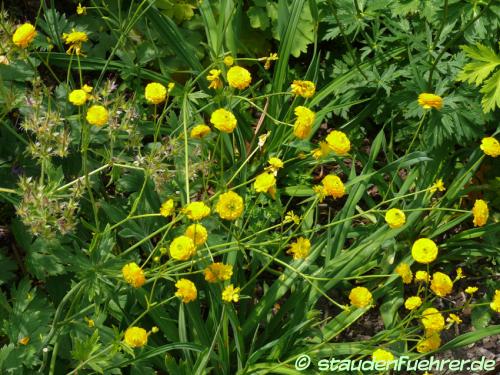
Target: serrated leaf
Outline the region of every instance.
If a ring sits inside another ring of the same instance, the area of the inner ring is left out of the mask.
[[[475,45],[477,46],[461,46],[462,50],[466,53],[468,57],[476,61],[466,64],[462,71],[460,73],[457,78],[459,81],[463,81],[474,84],[477,86],[481,84],[494,70],[500,63],[500,57],[490,48],[480,44]]]
[[[481,102],[484,112],[487,113],[495,109],[496,107],[500,107],[500,69],[491,77],[486,81],[484,85],[481,89],[480,92],[484,94]]]

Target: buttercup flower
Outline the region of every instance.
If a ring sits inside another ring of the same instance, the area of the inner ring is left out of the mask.
[[[123,266],[122,271],[123,276],[126,282],[135,288],[141,287],[146,281],[145,277],[144,272],[134,261]]]
[[[254,187],[257,192],[270,193],[273,198],[276,190],[275,185],[276,187],[276,179],[273,173],[264,172],[257,176],[257,177],[254,183]]]
[[[24,24],[18,27],[14,33],[12,39],[13,43],[17,46],[22,48],[26,48],[33,40],[36,36],[37,32],[35,28],[32,24],[28,23],[24,23]]]
[[[438,349],[441,345],[441,339],[439,333],[436,333],[429,336],[427,336],[418,342],[417,347],[417,351],[420,353],[427,353],[434,350]]]
[[[224,63],[227,67],[231,67],[234,63],[234,58],[230,55],[229,55],[225,57],[223,61]]]
[[[312,153],[313,158],[317,160],[326,157],[331,152],[331,148],[330,147],[326,141],[320,141],[319,143],[319,147],[313,150]]]
[[[89,96],[87,92],[82,89],[78,89],[71,91],[71,92],[68,97],[68,99],[73,105],[77,106],[81,106],[85,104]]]
[[[205,137],[206,136],[211,133],[211,131],[210,127],[204,124],[199,124],[201,125],[197,125],[192,129],[190,134],[191,138],[200,139]]]
[[[290,223],[292,222],[296,224],[296,225],[300,224],[300,222],[301,218],[292,211],[288,211],[285,216],[283,223]]]
[[[165,86],[160,83],[154,82],[147,84],[145,88],[145,97],[148,103],[157,105],[165,101],[167,93],[167,90]]]
[[[429,274],[425,271],[417,271],[415,274],[415,282],[424,282],[426,283],[430,281],[430,278]]]
[[[292,84],[291,85],[291,90],[294,95],[301,96],[305,98],[309,98],[313,96],[315,92],[316,88],[315,84],[314,83],[310,81],[294,80]]]
[[[482,139],[480,148],[482,149],[485,154],[491,156],[495,158],[500,155],[500,143],[493,137],[486,137]]]
[[[477,293],[478,287],[474,287],[470,286],[465,289],[465,293],[470,294],[472,296],[476,291]]]
[[[146,330],[142,328],[138,327],[129,327],[126,331],[124,337],[124,342],[128,345],[133,348],[142,347],[146,345],[147,343],[148,335]]]
[[[433,108],[440,110],[442,108],[443,104],[443,100],[440,96],[433,94],[427,93],[423,93],[419,95],[418,100],[418,104],[424,108],[424,109],[428,109]]]
[[[30,337],[26,336],[24,337],[20,339],[19,339],[18,343],[25,346],[29,344],[30,340]]]
[[[472,211],[473,215],[473,220],[474,226],[484,226],[486,223],[488,219],[489,213],[488,205],[487,204],[484,200],[479,199],[475,201]]]
[[[223,87],[223,83],[221,79],[220,78],[222,71],[218,69],[213,69],[209,71],[209,75],[207,76],[207,80],[211,82],[210,83],[209,88],[215,89],[219,89]]]
[[[192,239],[195,245],[198,246],[202,245],[207,241],[208,237],[208,233],[206,229],[203,225],[199,224],[191,224],[186,230],[184,234],[186,236]]]
[[[251,81],[251,76],[250,72],[246,69],[242,67],[238,66],[233,66],[228,70],[227,75],[227,79],[230,86],[241,90],[246,88],[250,85]]]
[[[290,248],[287,252],[287,254],[292,254],[294,260],[306,258],[309,253],[311,246],[309,239],[303,237],[299,237],[296,241],[291,244],[290,243]]]
[[[237,121],[234,115],[230,112],[222,108],[216,110],[212,113],[210,121],[214,126],[214,127],[218,129],[222,132],[228,133],[232,133],[234,129],[235,129],[237,125]]]
[[[170,251],[170,255],[173,259],[180,260],[184,261],[189,259],[195,254],[196,250],[195,245],[192,239],[186,236],[182,235],[173,240],[171,244],[169,249]]]
[[[439,190],[441,192],[446,190],[442,179],[438,179],[430,188],[430,191],[433,193]]]
[[[345,194],[345,187],[343,183],[339,177],[335,175],[329,174],[322,179],[322,184],[324,189],[324,193],[335,198],[342,198]]]
[[[165,217],[169,217],[170,216],[174,213],[175,209],[175,204],[173,200],[174,199],[168,199],[161,205],[160,210],[160,214]]]
[[[210,208],[203,202],[192,202],[182,209],[182,211],[189,219],[197,221],[202,219],[210,214]]]
[[[188,303],[195,300],[197,297],[197,290],[195,284],[191,281],[187,279],[183,278],[182,278],[176,282],[175,286],[177,289],[175,296],[180,297],[183,303]]]
[[[430,263],[435,260],[438,254],[438,248],[436,244],[431,239],[425,238],[421,238],[416,241],[413,245],[411,250],[413,258],[419,263],[426,264]]]
[[[404,284],[410,284],[413,278],[413,275],[409,265],[406,263],[400,263],[397,268],[396,266],[395,272],[400,275],[402,279]]]
[[[63,33],[62,37],[64,41],[69,47],[66,52],[71,55],[73,52],[77,55],[82,55],[81,48],[83,43],[88,41],[88,35],[84,32],[80,31],[76,31],[73,29],[71,33],[67,34],[68,33]]]
[[[490,304],[491,309],[497,312],[498,313],[500,313],[500,290],[496,290],[495,293],[494,297],[491,303]]]
[[[268,161],[269,165],[268,169],[272,172],[276,174],[279,169],[283,168],[284,164],[282,160],[279,158],[275,157],[271,157]]]
[[[219,215],[222,219],[229,220],[235,220],[241,216],[244,209],[244,205],[243,198],[236,193],[231,191],[221,194],[221,195],[217,204],[215,210]]]
[[[401,210],[396,208],[392,208],[387,211],[385,215],[385,220],[389,226],[390,228],[395,229],[399,228],[405,224],[406,218],[404,212]]]
[[[417,308],[422,304],[422,300],[420,297],[416,296],[412,296],[412,297],[407,298],[404,304],[406,309],[411,310],[413,310]]]
[[[394,359],[394,355],[390,352],[379,348],[374,351],[372,355],[372,360],[375,362],[384,362],[393,361]]]
[[[450,313],[448,318],[446,320],[448,323],[455,324],[453,323],[457,324],[457,325],[462,323],[462,321],[458,315],[451,313]]]
[[[447,295],[451,293],[453,287],[453,283],[449,276],[443,273],[439,272],[435,272],[432,277],[430,288],[435,294],[441,297],[445,297]]]
[[[295,122],[293,132],[295,136],[301,139],[305,139],[309,134],[311,130],[313,124],[315,120],[315,113],[309,109],[303,106],[297,106],[294,111],[297,118]]]
[[[342,156],[347,154],[350,150],[351,146],[350,141],[346,135],[346,134],[340,131],[335,130],[330,132],[326,138],[326,142],[327,142],[331,150],[334,151],[337,155]]]
[[[351,290],[349,297],[351,304],[355,306],[355,307],[362,308],[369,306],[372,302],[372,295],[368,289],[364,287],[356,287]]]
[[[445,326],[444,318],[440,312],[435,308],[428,308],[423,311],[421,321],[425,329],[427,335],[431,335],[431,334],[439,332],[443,330]]]
[[[86,119],[91,125],[99,126],[99,127],[104,125],[108,122],[109,114],[107,110],[104,106],[98,105],[93,105],[87,110]]]
[[[84,7],[80,4],[82,3],[78,3],[77,9],[76,11],[78,15],[85,15],[86,13],[86,7]]]
[[[204,271],[205,280],[211,283],[214,283],[220,281],[225,281],[230,279],[233,273],[233,267],[220,262],[216,262],[208,266]]]
[[[235,288],[234,288],[233,284],[229,284],[231,285],[226,286],[223,291],[222,294],[222,300],[228,302],[238,302],[239,300],[239,293],[240,289],[239,287]]]
[[[278,56],[277,53],[270,53],[269,57],[267,57],[259,58],[259,61],[265,60],[264,70],[269,70],[271,66],[272,61],[274,61],[278,60]]]

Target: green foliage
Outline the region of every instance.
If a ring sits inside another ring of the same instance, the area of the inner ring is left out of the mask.
[[[294,362],[303,353],[314,358],[369,358],[377,348],[413,358],[466,347],[500,331],[491,303],[498,288],[499,242],[498,160],[480,145],[482,137],[499,135],[500,58],[492,47],[498,43],[500,5],[493,1],[482,2],[403,0],[143,1],[94,1],[85,4],[85,14],[78,15],[63,2],[45,1],[32,20],[38,34],[25,49],[11,42],[18,21],[0,13],[0,191],[0,374],[156,374],[298,374]],[[461,316],[463,324],[447,326],[440,348],[426,355],[418,352],[416,344],[427,335],[421,324],[421,314],[428,306]],[[444,272],[454,280],[452,293],[441,299],[427,283],[403,283],[395,269],[404,262],[414,271]],[[209,238],[186,260],[173,259],[169,246],[195,222],[205,227]],[[439,247],[438,258],[427,265],[416,262],[410,251],[416,239],[431,238]],[[235,221],[223,219],[218,203],[228,190],[242,196],[244,211]],[[251,73],[251,83],[241,90],[230,85],[228,56]],[[298,105],[316,113],[309,132],[300,139],[294,133]],[[70,54],[62,35],[74,29],[88,34],[80,55]],[[237,120],[236,129],[225,134],[211,117],[219,107],[232,112]],[[232,266],[230,279],[211,283],[205,269],[216,261]],[[323,177],[336,174],[345,186],[345,196],[324,196]],[[354,307],[349,296],[353,287],[366,287],[372,294],[372,306]],[[347,154],[324,142],[333,130],[344,132],[351,144]],[[202,201],[211,208],[210,216],[192,221],[184,209],[189,203]],[[110,115],[103,126],[92,126],[87,117],[91,105],[103,105]],[[145,88],[150,82],[163,83],[168,94],[161,103],[152,104]],[[490,212],[485,224],[477,227],[471,209],[479,198],[487,202]],[[197,289],[196,298],[186,304],[179,297],[178,280],[189,279]],[[403,209],[407,221],[399,228],[388,227],[384,214],[391,208]],[[290,85],[296,80],[312,80],[316,91],[310,98],[295,94]],[[417,101],[420,93],[435,93],[444,103],[426,109]],[[69,100],[71,91],[92,86],[83,106]],[[240,289],[238,302],[223,301],[221,292],[230,285]],[[424,305],[411,312],[403,306],[407,297],[421,295]],[[299,239],[311,241],[305,257],[292,256]],[[197,124],[209,125],[212,132],[201,138],[190,135]],[[264,173],[276,182],[258,189],[257,178]],[[131,326],[145,329],[132,340],[126,333]],[[464,301],[465,288],[475,285],[480,289]],[[166,215],[163,203],[174,201],[173,213]],[[284,165],[274,167],[269,158],[280,158]],[[213,76],[219,73],[221,87],[214,88]],[[129,271],[133,262],[145,273]],[[455,279],[459,266],[467,277]],[[442,178],[445,191],[433,185]]]

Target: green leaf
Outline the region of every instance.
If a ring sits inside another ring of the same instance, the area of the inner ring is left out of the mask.
[[[463,69],[456,78],[460,81],[464,81],[479,86],[493,71],[500,63],[500,57],[490,48],[477,43],[476,47],[470,46],[461,46],[462,50],[466,53],[468,57],[476,61],[465,65]]]
[[[260,29],[262,30],[266,30],[269,26],[269,20],[268,16],[266,12],[263,8],[253,6],[248,9],[247,14],[249,18],[250,24],[252,28]]]
[[[487,113],[495,109],[496,107],[500,107],[500,69],[492,77],[487,80],[484,85],[481,89],[480,92],[484,94],[481,102],[484,112]]]

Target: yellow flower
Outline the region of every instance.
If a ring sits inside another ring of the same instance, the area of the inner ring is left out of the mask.
[[[167,92],[170,93],[171,93],[171,90],[172,92],[175,86],[175,83],[173,82],[169,82],[167,86]]]
[[[421,238],[416,241],[413,245],[411,251],[413,257],[418,263],[426,264],[430,263],[435,260],[438,254],[438,248],[436,244],[431,239],[425,238]]]
[[[453,287],[453,283],[449,276],[443,273],[439,272],[435,272],[432,277],[430,288],[435,294],[441,297],[445,297],[447,295],[451,293]]]
[[[439,333],[435,333],[420,340],[417,345],[417,351],[420,353],[427,353],[431,351],[435,350],[439,348],[441,344],[441,339]]]
[[[87,92],[82,89],[77,89],[70,92],[68,99],[73,105],[77,106],[81,106],[85,104],[89,96]]]
[[[86,317],[84,317],[84,319],[87,323],[87,325],[89,328],[93,328],[95,325],[95,321],[92,319],[90,319]]]
[[[86,84],[85,83],[82,87],[82,90],[86,92],[88,94],[90,94],[93,89],[93,87]]]
[[[225,281],[230,279],[233,273],[233,267],[229,264],[227,265],[220,262],[217,262],[210,265],[204,270],[205,280],[211,283],[214,283],[220,281]]]
[[[479,199],[475,201],[472,211],[473,215],[473,220],[474,226],[483,226],[486,224],[489,214],[488,206],[486,202],[483,200]]]
[[[192,202],[182,209],[182,211],[189,219],[198,221],[202,219],[210,214],[210,208],[203,202]]]
[[[283,168],[284,164],[282,160],[279,158],[275,157],[271,157],[268,161],[269,165],[268,169],[273,172],[276,173],[279,169]]]
[[[81,52],[82,43],[88,41],[88,37],[86,33],[81,31],[75,31],[75,29],[72,29],[72,32],[68,34],[67,33],[63,33],[62,37],[65,43],[65,44],[70,45],[66,53],[71,55],[73,53],[79,55],[83,54]]]
[[[276,179],[273,173],[264,172],[257,176],[257,177],[254,183],[254,187],[257,193],[258,192],[269,193],[274,197],[276,183]]]
[[[318,159],[326,157],[331,151],[331,150],[327,142],[325,141],[320,141],[319,144],[319,148],[317,148],[312,151],[312,155],[314,159],[318,160]]]
[[[208,233],[206,229],[203,225],[199,224],[191,224],[186,230],[184,234],[186,236],[192,239],[195,245],[198,246],[202,245],[207,241],[208,237]]]
[[[160,83],[154,82],[147,84],[145,88],[145,97],[148,103],[157,105],[165,101],[167,94],[167,90],[165,86]]]
[[[305,259],[309,253],[311,246],[309,239],[303,237],[299,237],[294,243],[290,244],[290,248],[287,252],[287,254],[292,254],[294,260],[303,259]]]
[[[334,198],[340,198],[344,196],[345,194],[345,187],[343,183],[339,177],[331,174],[329,174],[322,179],[322,183],[324,190],[325,194],[333,197]]]
[[[223,87],[223,83],[221,79],[220,80],[220,75],[222,71],[218,69],[213,69],[209,71],[209,75],[207,76],[207,80],[211,82],[210,83],[209,88],[218,89],[222,88]]]
[[[406,309],[411,310],[413,310],[417,308],[422,305],[422,300],[420,297],[416,296],[412,296],[412,297],[407,298],[404,304]]]
[[[37,36],[37,32],[35,28],[32,24],[28,23],[24,23],[24,24],[18,27],[14,33],[12,39],[15,45],[22,48],[26,48],[33,40]]]
[[[259,58],[259,61],[265,60],[264,70],[269,70],[271,66],[271,62],[274,61],[278,60],[278,56],[277,53],[270,53],[269,57],[267,57]]]
[[[229,220],[235,220],[241,216],[244,209],[244,205],[243,198],[236,193],[231,191],[221,194],[221,195],[216,205],[215,211],[217,212],[222,219]]]
[[[182,235],[173,240],[169,247],[170,252],[170,256],[174,259],[179,260],[187,260],[195,254],[196,250],[193,240],[189,237]]]
[[[496,158],[496,157],[500,155],[500,143],[493,137],[486,137],[482,139],[480,148],[482,149],[485,154]]]
[[[437,190],[441,191],[441,192],[446,190],[442,179],[438,179],[430,188],[430,191],[433,193],[437,191]]]
[[[369,306],[372,302],[372,295],[368,289],[364,287],[356,287],[351,290],[349,297],[351,304],[355,306],[355,307],[362,308]]]
[[[78,15],[85,15],[86,13],[86,7],[82,7],[81,3],[78,3],[77,9],[76,11]]]
[[[461,279],[466,277],[463,275],[463,271],[461,267],[458,267],[456,271],[456,277],[454,281],[460,280]]]
[[[93,105],[87,110],[86,119],[91,125],[99,126],[99,127],[104,125],[108,122],[109,116],[109,114],[107,110],[104,106],[98,105]]]
[[[401,210],[396,208],[392,208],[387,211],[385,216],[385,220],[389,226],[390,228],[395,229],[399,228],[405,224],[406,218],[404,212]]]
[[[235,288],[234,288],[233,284],[229,284],[231,285],[226,286],[223,291],[222,294],[222,300],[228,302],[238,302],[239,300],[239,293],[240,289],[239,287]]]
[[[390,352],[380,348],[375,350],[372,354],[372,360],[375,362],[389,362],[394,360],[394,355]]]
[[[459,316],[455,315],[457,314],[450,313],[448,318],[445,320],[449,323],[453,324],[453,323],[457,324],[457,325],[462,323],[462,321]]]
[[[346,134],[340,131],[335,130],[330,132],[326,138],[326,142],[327,142],[331,150],[334,151],[337,155],[342,156],[347,154],[350,150],[351,146],[350,141],[346,135]]]
[[[123,276],[126,282],[135,288],[141,287],[146,281],[145,277],[144,272],[134,261],[123,266],[122,271]]]
[[[433,108],[440,110],[442,108],[443,104],[443,99],[439,96],[434,94],[426,93],[421,93],[418,98],[418,104],[424,108],[424,109],[428,109]]]
[[[165,217],[169,217],[170,216],[174,213],[175,209],[175,204],[173,200],[174,199],[169,199],[163,203],[160,208],[160,214]]]
[[[229,55],[225,57],[223,61],[224,63],[227,67],[231,67],[234,63],[234,58],[230,55]]]
[[[192,129],[190,134],[191,138],[200,139],[205,137],[206,136],[211,133],[211,131],[210,127],[204,124],[199,124],[201,125],[197,125]]]
[[[315,84],[314,83],[310,81],[294,80],[292,84],[291,85],[291,90],[294,95],[301,96],[305,98],[309,98],[313,96],[315,92],[316,88]]]
[[[400,263],[397,268],[396,266],[395,272],[400,275],[402,279],[404,284],[410,284],[412,280],[413,276],[412,272],[409,265],[406,263]]]
[[[477,293],[478,287],[474,287],[470,286],[465,289],[465,293],[470,294],[472,296],[476,291]]]
[[[490,304],[491,309],[492,309],[498,313],[500,313],[500,290],[496,290],[495,293],[495,295],[491,303]]]
[[[415,275],[415,282],[423,282],[428,283],[430,280],[430,278],[429,274],[425,271],[417,271]]]
[[[231,112],[221,108],[214,111],[211,116],[210,121],[214,126],[222,132],[228,133],[232,133],[234,129],[235,129],[237,125],[237,121],[235,117]]]
[[[436,308],[428,308],[423,311],[421,321],[425,329],[426,334],[429,335],[442,331],[444,329],[445,325],[444,317],[442,315]]]
[[[126,344],[133,348],[142,347],[146,345],[147,343],[148,335],[146,330],[142,328],[138,327],[129,327],[126,331],[124,336],[124,340]]]
[[[251,81],[251,76],[250,72],[246,69],[242,67],[238,66],[233,66],[228,70],[227,75],[227,80],[230,86],[241,90],[246,88],[250,85]]]
[[[288,211],[285,216],[285,217],[283,221],[284,225],[286,223],[294,222],[296,225],[300,224],[300,222],[301,218],[292,211]]]
[[[19,344],[27,346],[30,341],[30,337],[26,336],[18,340]]]
[[[314,187],[313,185],[313,190],[318,198],[318,199],[321,203],[327,195],[325,188],[321,185],[315,185]]]
[[[183,278],[182,278],[176,282],[175,286],[177,289],[175,296],[181,298],[182,302],[184,303],[188,303],[195,300],[197,297],[197,290],[195,284],[191,281],[187,279]]]
[[[305,139],[309,134],[311,130],[313,124],[315,120],[315,113],[309,109],[303,106],[297,106],[294,111],[297,118],[295,122],[293,132],[295,136],[301,139]]]

